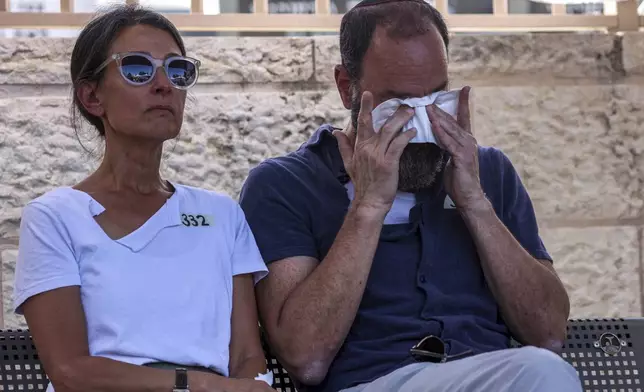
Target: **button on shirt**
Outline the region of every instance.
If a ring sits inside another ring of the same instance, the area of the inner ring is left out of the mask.
[[[475,354],[509,347],[510,335],[484,277],[474,242],[462,218],[440,185],[427,194],[417,196],[417,202],[410,212],[408,223],[384,225],[363,296],[354,322],[324,381],[319,385],[305,390],[331,392],[374,380],[414,361],[408,351],[426,335],[436,335],[445,340],[448,354],[455,355],[470,351]],[[342,224],[350,203],[345,184],[349,181],[330,126],[323,126],[298,150],[286,156],[267,160],[252,170],[242,192],[240,202],[256,238],[264,260],[268,263],[294,256],[311,256],[323,262]],[[479,147],[479,158],[481,183],[498,216],[527,251],[538,259],[551,260],[540,238],[531,200],[509,160],[499,149]]]
[[[268,273],[240,207],[229,197],[205,190],[174,184],[175,192],[159,210],[137,230],[118,240],[111,240],[93,218],[105,209],[88,194],[71,188],[58,188],[30,202],[23,210],[14,297],[15,310],[21,314],[21,305],[30,297],[59,287],[80,286],[82,304],[86,315],[90,354],[138,365],[159,361],[210,368],[223,375],[228,375],[233,283],[233,275],[252,273],[256,282]]]

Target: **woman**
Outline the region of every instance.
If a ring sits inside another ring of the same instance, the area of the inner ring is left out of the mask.
[[[75,107],[105,141],[103,161],[95,172],[75,186],[55,189],[29,203],[23,210],[19,254],[16,270],[15,303],[17,313],[24,313],[45,368],[56,392],[203,391],[273,391],[268,382],[254,380],[267,369],[259,337],[253,285],[267,273],[240,207],[227,196],[162,180],[159,171],[164,141],[177,137],[181,127],[187,90],[197,82],[199,61],[187,57],[183,41],[175,27],[162,15],[134,6],[118,6],[92,20],[79,35],[72,54],[71,67]]]

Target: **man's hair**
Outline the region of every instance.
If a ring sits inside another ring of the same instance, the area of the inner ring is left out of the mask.
[[[447,26],[443,17],[434,7],[422,0],[364,0],[346,13],[342,19],[340,30],[340,48],[342,64],[347,71],[352,82],[356,82],[360,79],[362,72],[362,62],[372,40],[374,32],[377,26],[385,27],[389,36],[393,38],[408,38],[422,35],[429,32],[434,25],[442,37],[447,51],[449,44],[449,35]]]

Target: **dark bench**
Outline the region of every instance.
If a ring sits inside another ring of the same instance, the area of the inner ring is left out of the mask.
[[[592,320],[570,320],[568,327],[568,334],[562,357],[576,368],[582,381],[584,392],[644,392],[642,377],[644,362],[644,319],[596,319]],[[37,352],[28,331],[7,331],[0,331],[0,392],[11,391],[45,391],[48,382],[45,372],[39,360]],[[275,376],[275,388],[281,392],[297,392],[287,373],[265,346],[268,366]]]

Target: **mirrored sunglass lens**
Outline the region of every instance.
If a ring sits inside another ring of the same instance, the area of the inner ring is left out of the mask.
[[[170,62],[167,67],[168,77],[173,84],[180,87],[186,87],[191,85],[195,81],[196,75],[196,66],[191,62],[187,60],[181,59],[177,59]]]
[[[150,80],[154,72],[154,68],[149,59],[139,55],[125,56],[121,61],[121,70],[124,77],[134,83],[144,83]]]

